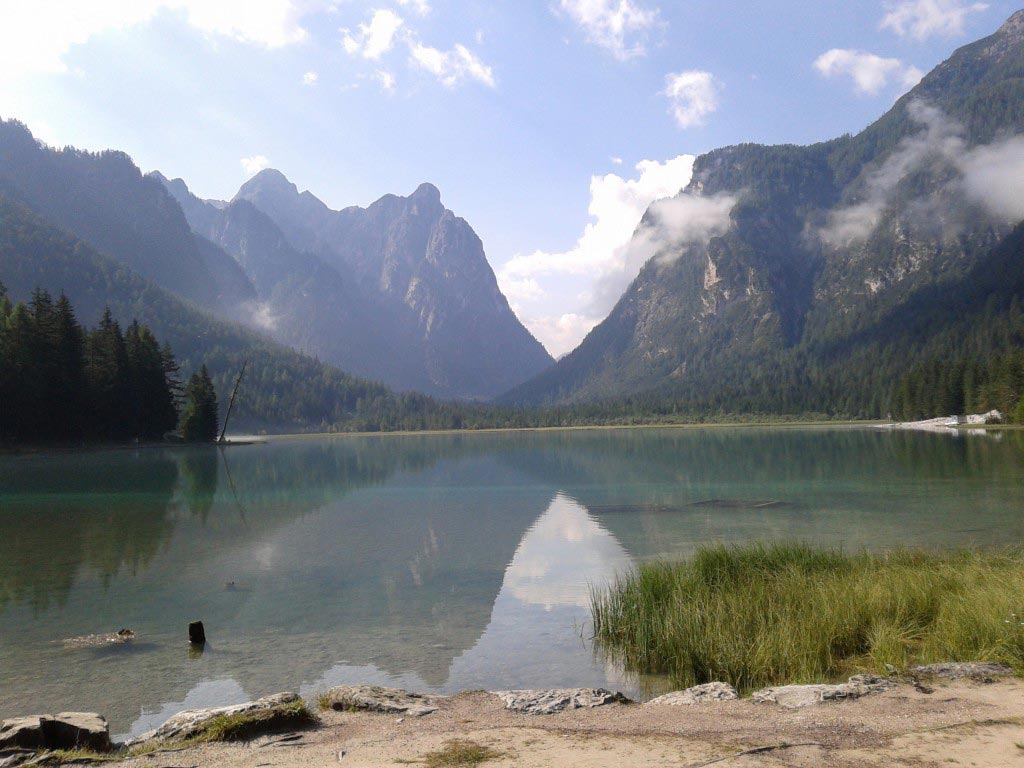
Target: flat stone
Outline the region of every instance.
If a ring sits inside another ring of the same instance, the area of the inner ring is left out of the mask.
[[[41,715],[30,716],[7,719],[0,722],[0,749],[20,748],[25,749],[40,749],[45,747],[43,728],[43,721],[49,716]]]
[[[595,688],[578,688],[574,689],[528,690],[499,691],[494,693],[504,702],[506,709],[526,714],[549,715],[568,709],[589,708],[615,703],[632,703],[623,694]]]
[[[739,698],[738,693],[734,687],[724,682],[712,682],[665,694],[647,702],[648,705],[691,706],[707,702],[735,700]]]
[[[987,662],[948,662],[916,666],[909,670],[912,674],[929,677],[950,680],[969,679],[983,682],[1014,675],[1014,669],[1007,664]]]
[[[98,713],[64,712],[55,716],[47,715],[37,715],[6,720],[0,723],[0,750],[16,748],[37,750],[42,749],[87,749],[98,752],[108,751],[112,748],[107,721]]]
[[[770,687],[754,692],[751,696],[751,700],[756,703],[773,703],[785,708],[794,709],[835,701],[860,698],[862,696],[883,691],[894,686],[890,679],[871,675],[858,675],[850,678],[847,683],[832,685],[828,684],[794,685]]]
[[[44,738],[46,747],[50,749],[85,749],[97,752],[108,752],[112,747],[107,720],[97,713],[79,712],[63,712],[43,721]]]
[[[359,686],[341,686],[330,689],[325,695],[327,705],[332,709],[341,711],[354,710],[406,715],[420,717],[436,711],[440,700],[444,698],[425,694],[410,692],[400,689],[366,685]]]
[[[198,736],[211,721],[219,717],[239,715],[267,715],[267,730],[275,730],[278,725],[269,716],[278,708],[297,702],[300,698],[296,693],[283,692],[241,704],[222,707],[191,710],[185,710],[173,716],[156,729],[127,742],[129,746],[153,740],[168,742],[182,741]]]

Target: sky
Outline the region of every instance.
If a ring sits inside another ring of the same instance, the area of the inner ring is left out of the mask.
[[[861,130],[957,47],[996,30],[1024,1],[916,0],[769,0],[109,0],[0,0],[0,117],[23,120],[39,139],[56,146],[125,150],[143,169],[183,178],[200,197],[229,199],[246,179],[266,166],[276,168],[335,208],[369,204],[386,193],[408,195],[424,180],[439,186],[444,204],[469,222],[481,237],[500,286],[523,322],[556,357],[570,351],[610,310],[641,265],[626,257],[626,244],[647,206],[686,187],[696,154],[740,142],[809,143]]]

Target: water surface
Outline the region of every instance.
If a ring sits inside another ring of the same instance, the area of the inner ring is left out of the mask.
[[[0,717],[39,711],[98,710],[107,715],[116,734],[140,733],[185,707],[223,705],[290,688],[308,694],[336,684],[370,682],[430,691],[590,685],[618,688],[638,697],[660,692],[664,681],[631,677],[595,654],[589,643],[587,590],[644,559],[685,555],[701,543],[794,539],[847,548],[1018,544],[1024,531],[1024,436],[1009,432],[1000,438],[885,432],[873,429],[750,428],[746,429],[673,429],[292,439],[226,449],[177,447],[0,457]],[[123,628],[135,629],[139,639],[125,647],[66,649],[62,639]],[[189,652],[185,629],[192,619],[203,619],[210,642],[201,656]]]

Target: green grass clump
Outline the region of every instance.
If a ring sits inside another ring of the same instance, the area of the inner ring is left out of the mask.
[[[885,672],[887,663],[901,670],[911,665],[948,661],[1001,661],[1024,673],[1024,551],[934,553],[902,549],[883,554],[846,554],[839,550],[821,550],[800,544],[757,545],[704,547],[682,563],[646,563],[602,589],[591,590],[591,607],[596,639],[603,652],[636,673],[666,674],[680,687],[725,680],[743,691],[776,684],[822,682],[860,671]]]
[[[417,762],[423,764],[429,768],[470,768],[488,761],[503,758],[504,754],[489,747],[470,740],[458,739],[446,741],[441,749],[426,754]]]
[[[300,700],[268,710],[219,716],[204,724],[201,730],[188,740],[192,743],[218,741],[243,741],[270,732],[288,730],[313,726],[319,722],[317,717],[307,706],[305,702]]]

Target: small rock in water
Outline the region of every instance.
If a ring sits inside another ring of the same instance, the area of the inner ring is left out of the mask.
[[[685,705],[689,706],[712,701],[720,701],[735,700],[739,698],[738,693],[734,687],[724,682],[713,682],[696,686],[680,691],[672,692],[658,697],[647,702],[647,705],[669,705],[676,706]]]
[[[592,688],[579,688],[575,689],[529,690],[498,691],[494,693],[504,702],[506,709],[527,714],[547,715],[556,713],[566,709],[589,708],[615,703],[631,703],[631,701],[621,693]]]
[[[86,635],[62,640],[65,647],[75,648],[98,647],[125,644],[135,639],[136,634],[132,629],[123,628],[116,632]]]

